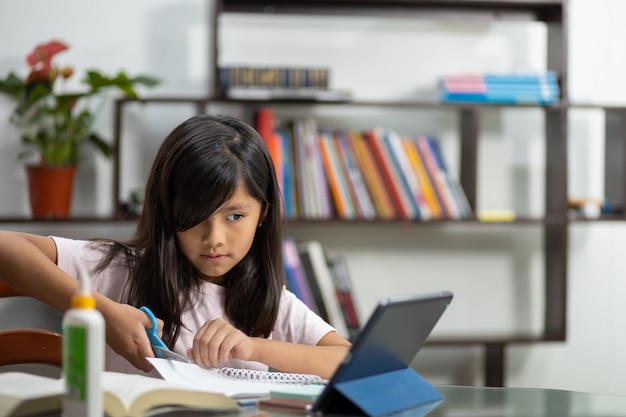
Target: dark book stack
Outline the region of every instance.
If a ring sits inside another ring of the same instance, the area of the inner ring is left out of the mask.
[[[351,95],[348,91],[331,89],[329,84],[330,70],[324,67],[278,67],[256,66],[224,66],[219,68],[220,86],[221,94],[228,98],[246,100],[307,100],[330,101],[347,101],[351,99]]]

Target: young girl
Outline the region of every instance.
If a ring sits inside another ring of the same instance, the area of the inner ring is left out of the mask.
[[[147,182],[144,205],[134,237],[125,243],[106,240],[82,241],[0,231],[0,279],[22,292],[61,310],[66,310],[78,285],[76,280],[80,263],[89,270],[98,308],[106,320],[107,369],[124,372],[155,372],[146,357],[154,357],[144,329],[152,327],[149,319],[138,307],[145,305],[159,318],[159,334],[172,350],[187,355],[200,364],[211,367],[230,366],[316,374],[324,378],[330,378],[351,344],[283,287],[281,198],[271,158],[260,136],[248,125],[232,117],[201,115],[189,119],[174,129],[160,147]]]

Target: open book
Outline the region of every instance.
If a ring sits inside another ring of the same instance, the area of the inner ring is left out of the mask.
[[[105,413],[108,417],[139,417],[150,411],[150,415],[157,415],[162,407],[163,412],[170,411],[172,407],[211,411],[239,411],[239,406],[232,398],[220,392],[211,392],[200,389],[193,389],[187,386],[145,376],[108,372],[104,372],[103,380]],[[64,391],[63,380],[19,372],[0,373],[0,417],[10,417],[29,416],[61,410]]]

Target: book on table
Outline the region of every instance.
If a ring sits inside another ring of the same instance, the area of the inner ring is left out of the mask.
[[[254,404],[259,400],[270,398],[273,391],[280,392],[284,391],[294,396],[306,394],[314,397],[323,390],[325,381],[318,376],[306,374],[258,371],[225,367],[219,369],[208,369],[195,364],[179,362],[160,358],[149,358],[164,379],[134,374],[111,372],[103,372],[104,410],[106,417],[139,417],[147,415],[154,416],[180,410],[203,412],[235,413],[241,411],[241,405]],[[63,379],[48,377],[22,372],[0,372],[0,417],[32,416],[60,411],[65,389]]]
[[[105,414],[109,417],[140,417],[149,412],[153,415],[168,412],[175,408],[203,411],[236,412],[241,408],[234,399],[218,391],[211,392],[206,390],[191,388],[187,385],[170,382],[160,379],[146,376],[111,372],[104,372],[103,379]],[[0,372],[0,417],[32,416],[61,410],[64,393],[64,380],[21,372]]]

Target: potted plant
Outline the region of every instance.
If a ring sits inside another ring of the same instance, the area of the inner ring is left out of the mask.
[[[111,78],[95,70],[88,70],[82,82],[87,88],[78,92],[66,92],[64,83],[75,74],[71,66],[60,66],[53,63],[53,58],[59,53],[68,49],[68,45],[56,39],[36,46],[26,59],[30,71],[25,79],[11,71],[4,79],[0,79],[0,92],[15,100],[16,105],[10,116],[10,121],[21,133],[21,141],[27,148],[17,156],[21,160],[31,157],[26,167],[29,186],[29,195],[33,217],[52,217],[61,218],[69,216],[74,174],[80,158],[80,150],[83,145],[89,144],[106,157],[110,156],[111,150],[110,145],[92,129],[97,113],[107,99],[106,92],[113,89],[131,97],[137,97],[135,86],[140,85],[151,87],[159,83],[157,79],[147,76],[128,77],[122,70]]]

